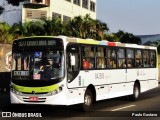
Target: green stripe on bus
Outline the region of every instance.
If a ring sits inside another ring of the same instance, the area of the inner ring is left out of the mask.
[[[49,92],[56,90],[58,88],[58,84],[53,85],[49,86],[39,87],[29,87],[21,86],[14,84],[12,85],[14,89],[20,92],[23,92],[32,93],[33,90],[35,93]]]

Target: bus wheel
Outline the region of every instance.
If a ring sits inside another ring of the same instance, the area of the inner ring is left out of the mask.
[[[91,110],[91,109],[93,102],[93,95],[91,91],[92,90],[87,89],[86,93],[85,91],[84,100],[84,104],[83,102],[82,107],[83,111],[87,111]]]
[[[131,100],[135,101],[139,98],[140,94],[140,88],[139,84],[136,83],[134,86],[133,93],[130,97]]]

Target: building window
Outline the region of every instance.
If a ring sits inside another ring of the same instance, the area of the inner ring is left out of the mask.
[[[63,15],[63,20],[64,22],[68,22],[71,21],[71,17],[70,17]]]
[[[88,9],[88,0],[83,0],[82,7]]]
[[[65,1],[71,2],[71,0],[67,0]]]
[[[95,2],[91,1],[90,2],[90,10],[94,12],[95,12]]]
[[[26,14],[26,18],[32,18],[32,11],[27,11]]]
[[[26,13],[26,18],[34,19],[45,18],[47,17],[47,11],[35,10],[27,10]]]
[[[60,18],[61,20],[61,14],[60,14],[53,12],[52,14],[52,18]]]
[[[80,6],[80,0],[73,0],[73,3]]]
[[[47,13],[48,12],[44,11],[42,12],[41,13],[41,18],[46,18],[47,17]]]

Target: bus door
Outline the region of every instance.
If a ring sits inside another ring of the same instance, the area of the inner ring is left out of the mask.
[[[74,88],[79,87],[78,80],[78,76],[80,68],[80,59],[79,50],[80,52],[79,47],[79,45],[74,43],[69,43],[67,47],[67,53],[66,57],[67,67],[67,78],[68,88]]]

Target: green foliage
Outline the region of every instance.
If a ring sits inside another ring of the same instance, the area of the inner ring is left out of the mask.
[[[8,40],[10,28],[11,28],[10,25],[6,24],[8,23],[2,22],[0,24],[0,43],[6,43]]]
[[[146,45],[157,47],[157,50],[160,55],[160,40],[158,40],[153,42],[148,42]]]
[[[44,22],[43,26],[45,30],[45,35],[52,35],[50,36],[56,35],[54,36],[58,35],[61,35],[62,33],[62,28],[63,30],[62,25],[60,18],[55,18],[57,19],[54,18],[52,19],[42,19],[43,23]]]
[[[41,36],[45,35],[44,22],[45,21],[38,20],[37,21],[33,21],[25,22],[22,26],[22,34],[25,36]]]
[[[22,35],[23,30],[22,29],[22,24],[20,23],[15,23],[11,26],[10,33],[14,36],[18,36]]]
[[[123,30],[120,30],[116,33],[114,33],[110,35],[106,35],[105,38],[109,41],[115,42],[130,43],[137,44],[141,44],[141,39],[137,37],[130,33],[122,31]]]
[[[48,19],[44,19],[26,22],[24,23],[16,23],[11,26],[6,23],[0,23],[0,42],[3,43],[10,43],[15,39],[28,36],[43,36],[47,35],[48,36],[52,36],[63,35],[72,37],[85,38],[83,39],[89,38],[99,40],[105,40],[105,39],[109,41],[116,42],[129,43],[133,43],[140,44],[141,40],[132,34],[120,30],[116,33],[108,34],[104,33],[109,31],[109,29],[106,23],[100,22],[102,21],[92,19],[89,14],[85,15],[87,16],[81,17],[83,16],[78,16],[74,18],[70,21],[66,22],[61,22],[60,18]]]
[[[90,38],[100,40],[104,39],[104,31],[108,31],[109,29],[106,24],[101,22],[102,21],[92,19],[90,16],[90,15],[87,14],[86,16],[82,17],[83,16],[78,16],[74,18],[69,22],[67,27],[67,31],[66,31],[68,36],[78,37],[81,38]]]

